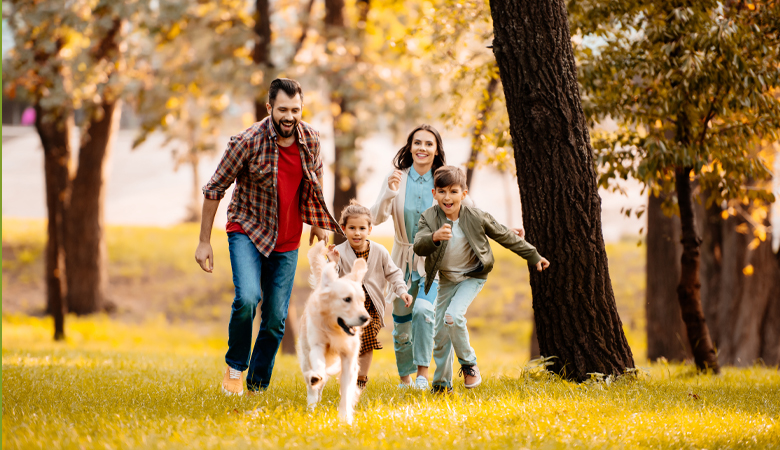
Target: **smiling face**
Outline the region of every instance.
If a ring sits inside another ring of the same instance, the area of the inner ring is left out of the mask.
[[[462,200],[463,200],[468,191],[464,189],[458,184],[454,184],[446,187],[438,187],[433,189],[434,198],[447,217],[448,218],[453,221],[458,219]]]
[[[293,136],[295,128],[302,119],[302,99],[298,93],[294,97],[290,98],[284,91],[280,90],[274,100],[274,104],[267,103],[267,109],[272,118],[273,125],[277,133],[283,138],[288,138]]]
[[[425,130],[418,130],[414,135],[412,141],[411,150],[414,168],[421,174],[427,173],[433,165],[434,158],[438,153],[437,143],[436,138],[433,133]]]
[[[367,239],[371,232],[372,227],[368,217],[361,215],[347,218],[346,223],[342,228],[351,247],[357,251],[365,251],[368,244]]]

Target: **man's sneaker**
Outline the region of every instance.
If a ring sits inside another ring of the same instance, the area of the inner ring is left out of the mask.
[[[424,391],[429,389],[430,387],[427,378],[423,376],[418,376],[416,379],[415,383],[415,387],[420,390]]]
[[[452,394],[453,392],[453,388],[451,387],[436,385],[434,385],[431,390],[430,392],[433,394],[438,394],[445,395]]]
[[[463,375],[464,379],[464,385],[467,389],[471,389],[476,387],[481,384],[482,380],[478,367],[475,365],[462,365],[458,375]]]
[[[229,395],[243,395],[243,389],[242,372],[227,366],[226,368],[221,387],[223,392]]]

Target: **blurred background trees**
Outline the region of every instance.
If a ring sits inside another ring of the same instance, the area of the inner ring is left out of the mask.
[[[186,220],[199,221],[202,160],[222,152],[221,139],[266,116],[267,85],[274,77],[298,78],[305,86],[304,120],[316,123],[323,137],[335,177],[332,212],[336,215],[374,174],[365,172],[361,156],[371,136],[380,131],[404,138],[409,129],[423,121],[468,135],[470,151],[466,166],[470,186],[475,167],[492,166],[514,177],[517,165],[507,110],[529,108],[521,94],[508,105],[494,50],[494,23],[488,3],[471,0],[394,1],[380,0],[159,0],[38,2],[4,1],[3,13],[15,43],[3,64],[3,96],[31,105],[45,158],[48,223],[45,272],[48,311],[55,316],[55,337],[62,338],[65,311],[84,314],[112,309],[106,275],[104,220],[106,166],[120,119],[136,128],[135,146],[148,143],[151,136],[163,135],[161,150],[169,151],[180,166],[192,172],[191,201]],[[601,187],[619,191],[622,180],[633,178],[646,185],[647,207],[633,213],[647,218],[646,305],[648,357],[681,360],[695,355],[699,366],[780,361],[780,271],[769,219],[774,197],[769,193],[778,131],[778,2],[677,3],[591,0],[566,3],[583,111],[593,137],[594,161]],[[539,133],[540,146],[550,142],[550,133]],[[283,346],[290,352],[294,341],[290,333]],[[680,199],[678,189],[692,193]],[[678,290],[684,270],[686,283]]]

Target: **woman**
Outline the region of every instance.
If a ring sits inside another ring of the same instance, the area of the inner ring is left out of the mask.
[[[371,210],[377,225],[392,217],[395,231],[394,244],[391,254],[392,261],[404,272],[410,296],[416,298],[410,307],[406,307],[401,299],[392,294],[393,302],[393,336],[397,365],[402,387],[414,386],[420,389],[428,389],[428,371],[433,349],[434,303],[438,285],[435,280],[428,294],[424,294],[424,265],[411,249],[421,213],[433,205],[433,172],[446,163],[441,137],[437,130],[429,125],[422,124],[409,133],[406,145],[399,150],[393,161],[395,169],[385,178],[379,198]],[[413,385],[411,375],[416,372],[416,378]]]

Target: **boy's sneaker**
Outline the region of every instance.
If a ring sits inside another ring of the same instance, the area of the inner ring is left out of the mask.
[[[458,375],[463,375],[464,379],[464,385],[467,389],[471,389],[476,387],[481,384],[482,380],[478,367],[475,365],[462,365]]]
[[[243,394],[243,382],[241,378],[242,372],[227,366],[221,385],[222,391],[228,395],[239,395],[239,396]]]
[[[416,379],[415,383],[415,387],[420,390],[428,390],[430,387],[427,378],[423,376],[418,376]]]
[[[451,387],[436,385],[434,385],[431,390],[430,392],[433,394],[437,394],[446,395],[453,394],[453,388]]]

